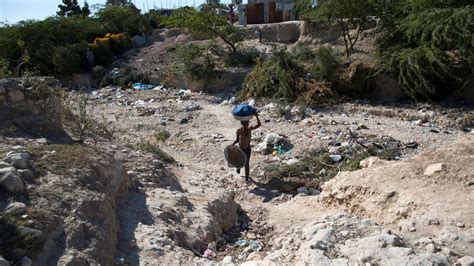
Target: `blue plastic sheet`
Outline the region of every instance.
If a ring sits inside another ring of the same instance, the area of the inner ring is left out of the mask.
[[[134,83],[133,85],[133,89],[138,90],[150,90],[154,88],[155,87],[154,85],[139,83]]]
[[[232,115],[240,117],[251,116],[256,114],[257,112],[257,110],[253,107],[247,104],[241,104],[237,106],[232,110]]]

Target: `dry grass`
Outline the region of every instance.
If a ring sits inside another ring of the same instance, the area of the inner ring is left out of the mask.
[[[28,150],[34,157],[41,160],[33,160],[39,169],[50,172],[54,174],[63,174],[72,168],[88,168],[97,158],[101,157],[101,153],[97,147],[81,144],[54,144],[52,145],[47,145],[35,146],[28,149]]]

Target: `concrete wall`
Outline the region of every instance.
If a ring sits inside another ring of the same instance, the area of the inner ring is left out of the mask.
[[[17,129],[29,134],[37,136],[58,136],[65,132],[62,130],[63,106],[63,92],[58,81],[56,79],[48,77],[36,77],[38,78],[20,79],[0,79],[0,132]]]

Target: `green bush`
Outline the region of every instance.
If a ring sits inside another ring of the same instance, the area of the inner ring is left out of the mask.
[[[66,74],[81,73],[85,73],[88,69],[88,65],[86,53],[87,53],[88,44],[86,42],[82,42],[77,44],[67,44],[69,45],[54,48],[53,53],[52,61],[57,70],[55,71],[58,73]]]
[[[151,26],[147,20],[141,15],[139,10],[133,5],[129,6],[124,6],[108,5],[98,11],[97,14],[98,19],[101,23],[107,30],[107,32],[118,33],[126,33],[130,35],[130,36],[134,36],[151,29]]]
[[[0,58],[0,78],[5,78],[11,76],[12,74],[10,70],[9,64],[7,60],[2,58]]]
[[[215,59],[211,50],[213,46],[200,46],[193,44],[184,44],[169,50],[173,55],[173,63],[170,69],[171,74],[175,76],[180,76],[188,78],[192,80],[210,80],[216,76],[216,63]]]
[[[263,61],[258,61],[254,69],[246,78],[239,96],[245,99],[253,96],[260,97],[267,97],[288,102],[301,101],[308,103],[318,101],[322,96],[326,96],[327,88],[325,85],[313,79],[308,79],[306,70],[291,54],[283,50],[277,50],[270,59]]]
[[[333,81],[337,71],[340,67],[340,63],[337,57],[332,49],[325,46],[322,46],[314,52],[314,58],[312,62],[311,72],[316,79],[322,81]]]
[[[471,81],[474,74],[474,50],[472,49],[474,41],[474,7],[466,5],[467,1],[447,1],[406,0],[391,5],[389,10],[392,15],[387,17],[384,21],[384,31],[378,41],[381,68],[395,77],[405,92],[413,98],[418,99],[437,99],[454,94]]]
[[[24,44],[24,49],[28,51],[30,56],[29,65],[43,74],[54,74],[55,67],[52,59],[55,48],[85,41],[92,42],[98,36],[103,36],[106,32],[97,20],[80,18],[81,17],[53,17],[40,21],[28,21],[17,23],[17,24],[0,28],[0,58],[6,59],[13,68],[21,56],[21,49],[17,44],[20,39]]]

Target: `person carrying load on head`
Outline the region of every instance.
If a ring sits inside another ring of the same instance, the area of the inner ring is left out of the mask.
[[[257,121],[257,125],[251,127],[249,121],[241,121],[241,123],[242,127],[237,130],[236,135],[236,139],[233,144],[234,145],[238,143],[240,148],[243,150],[247,158],[245,166],[245,177],[246,181],[250,181],[249,176],[250,169],[249,165],[251,153],[251,145],[250,147],[251,139],[251,131],[261,127],[261,123],[259,117],[257,113],[255,113],[255,116]],[[238,168],[236,173],[240,173],[240,168]]]

